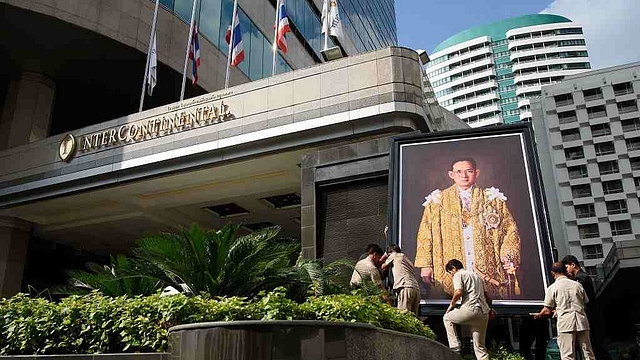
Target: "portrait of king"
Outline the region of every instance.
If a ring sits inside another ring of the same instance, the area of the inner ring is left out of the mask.
[[[482,188],[476,183],[481,171],[473,158],[454,159],[447,176],[453,181],[453,185],[443,190],[435,189],[425,199],[423,204],[424,210],[417,234],[415,267],[420,268],[421,279],[430,289],[429,298],[450,297],[453,293],[452,278],[446,274],[445,265],[449,259],[460,259],[466,269],[473,271],[483,279],[485,288],[493,299],[514,299],[520,295],[519,278],[524,275],[519,273],[521,254],[520,238],[517,226],[507,204],[507,197],[496,187]]]

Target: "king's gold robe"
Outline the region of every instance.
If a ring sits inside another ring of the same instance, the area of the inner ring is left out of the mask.
[[[435,191],[428,197],[424,205],[424,211],[417,235],[417,244],[415,266],[419,268],[433,268],[434,283],[431,288],[437,293],[443,292],[452,296],[453,290],[452,278],[446,273],[445,266],[450,259],[457,259],[466,264],[462,226],[463,222],[472,226],[474,259],[475,269],[468,269],[477,272],[485,281],[485,288],[494,299],[509,299],[508,287],[494,285],[495,281],[505,285],[508,273],[503,269],[501,258],[507,258],[516,264],[520,264],[520,239],[517,226],[506,204],[506,197],[495,188],[481,189],[475,185],[472,189],[470,211],[463,210],[458,188],[454,185],[442,191]]]

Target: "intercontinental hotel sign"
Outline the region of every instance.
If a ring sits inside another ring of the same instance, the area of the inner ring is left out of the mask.
[[[105,130],[88,134],[82,135],[77,139],[69,133],[62,139],[59,150],[60,158],[64,161],[70,161],[77,149],[81,154],[99,150],[108,147],[131,144],[180,132],[187,130],[224,122],[235,118],[227,104],[223,100],[215,101],[217,99],[228,96],[231,92],[220,94],[215,94],[168,106],[169,112],[164,114],[115,127],[109,128]]]

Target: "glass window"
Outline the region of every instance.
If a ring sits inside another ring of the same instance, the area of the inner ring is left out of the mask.
[[[219,31],[218,47],[223,54],[228,54],[228,46],[225,39],[227,30],[231,24],[231,20],[233,11],[233,0],[222,0],[221,13],[221,17]],[[245,58],[248,56],[246,47],[245,49]],[[244,37],[247,29],[243,29],[243,35]]]
[[[620,172],[619,171],[618,161],[614,160],[613,161],[609,161],[598,163],[599,171],[600,175],[606,175],[616,173]]]
[[[621,200],[606,201],[607,214],[610,215],[620,214],[628,212],[627,205],[626,201],[623,199],[619,199]]]
[[[636,177],[634,177],[634,183],[636,190],[640,190],[640,178]]]
[[[575,179],[588,177],[588,171],[586,165],[580,165],[578,166],[568,167],[568,171],[569,179]]]
[[[581,131],[577,128],[573,129],[563,130],[561,132],[562,142],[576,141],[581,139],[580,132]]]
[[[265,77],[263,74],[263,52],[265,51],[264,46],[264,37],[257,27],[252,24],[251,29],[250,40],[251,38],[250,47],[250,51],[251,55],[249,59],[249,77],[253,80],[257,80]],[[246,42],[243,46],[247,47]],[[270,49],[267,49],[267,52],[270,52]]]
[[[573,148],[569,148],[565,149],[565,154],[566,160],[575,160],[584,158],[584,154],[583,149],[582,147],[571,147]]]
[[[572,191],[572,194],[573,198],[577,198],[588,197],[592,196],[592,194],[590,184],[584,184],[582,185],[576,185],[571,187]]]
[[[263,67],[263,77],[268,77],[272,76],[273,53],[272,46],[271,42],[269,41],[265,38],[263,41],[263,48],[264,50],[263,55],[263,59],[262,63]]]
[[[568,28],[566,29],[560,29],[556,30],[556,34],[559,35],[578,34],[582,34],[583,32],[581,28]]]
[[[595,266],[587,266],[584,268],[586,273],[592,278],[592,282],[593,280],[593,279],[597,278],[597,267]]]
[[[194,0],[174,0],[174,12],[182,19],[188,23],[190,22],[193,5]]]
[[[615,154],[615,150],[614,143],[612,142],[602,142],[604,143],[599,143],[595,144],[595,148],[596,156],[601,156],[606,155]]]
[[[200,33],[216,46],[219,47],[220,18],[221,18],[221,0],[200,0],[201,4],[200,16],[198,24]]]
[[[626,101],[618,103],[617,102],[617,107],[620,114],[628,113],[631,112],[638,111],[637,101],[635,99]]]
[[[558,119],[560,124],[564,124],[573,122],[577,121],[576,113],[573,110],[571,111],[562,112],[558,113]]]
[[[595,217],[596,215],[595,208],[593,204],[581,204],[583,205],[578,205],[574,206],[575,214],[576,212],[576,217],[577,219],[584,218]]]
[[[640,150],[640,138],[631,138],[625,140],[627,149],[629,151],[633,151]]]
[[[173,11],[174,7],[174,0],[160,0],[160,4],[163,5],[168,9]]]
[[[629,82],[624,82],[626,83],[615,84],[614,83],[613,88],[615,96],[620,96],[628,94],[633,93],[633,87],[631,83]]]
[[[640,170],[640,158],[630,158],[630,163],[632,171],[635,171]]]
[[[602,117],[606,117],[607,113],[606,111],[606,107],[603,105],[599,105],[601,106],[598,106],[587,108],[588,118],[590,119]]]
[[[610,127],[608,123],[606,123],[602,124],[594,125],[590,127],[592,135],[592,137],[599,137],[609,135],[611,135],[611,131]]]
[[[557,106],[564,106],[573,104],[573,98],[571,93],[566,94],[558,95],[554,97],[556,105]]]
[[[636,131],[640,130],[640,118],[632,118],[634,119],[621,120],[622,126],[624,132]]]
[[[608,181],[602,182],[603,192],[606,195],[617,193],[621,193],[625,190],[623,190],[623,185],[621,181],[622,180],[611,180],[613,181]]]
[[[291,69],[284,59],[280,54],[277,55],[276,72],[277,74],[281,74],[286,72],[291,71]]]
[[[582,246],[583,256],[583,258],[587,260],[603,258],[604,257],[602,245],[600,244],[596,244],[594,245],[590,245]]]
[[[632,234],[632,230],[630,221],[628,220],[623,220],[621,221],[611,221],[610,223],[610,227],[612,235],[615,236],[623,235]]]
[[[599,88],[593,88],[595,89],[591,89],[585,90],[584,89],[583,94],[585,101],[591,101],[601,99],[603,98],[602,90]]]
[[[580,239],[584,239],[595,238],[599,237],[599,232],[598,225],[596,224],[589,224],[585,225],[578,225],[578,227]]]
[[[255,56],[260,56],[260,54],[253,55],[251,47],[251,29],[253,24],[246,14],[242,11],[238,11],[239,18],[242,31],[243,48],[245,52],[245,60],[240,63],[237,67],[244,73],[249,75],[249,71],[250,59]]]

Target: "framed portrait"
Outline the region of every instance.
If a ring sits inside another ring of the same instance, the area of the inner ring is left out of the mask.
[[[552,243],[531,126],[527,123],[495,127],[436,133],[403,135],[392,138],[390,176],[390,243],[397,243],[413,263],[421,288],[421,303],[429,305],[448,304],[453,292],[452,278],[445,270],[446,263],[453,258],[461,261],[465,268],[473,271],[483,279],[487,291],[497,306],[540,306],[550,279],[547,270],[552,260]]]

